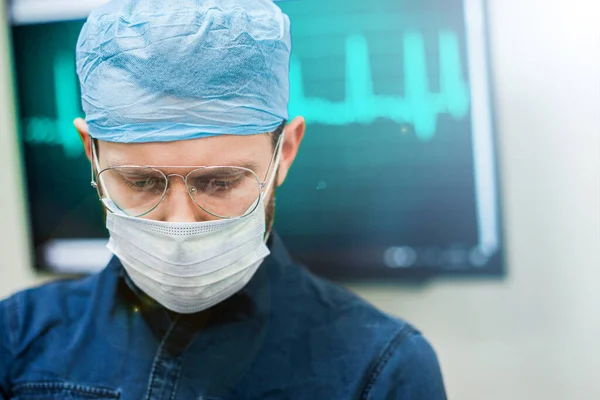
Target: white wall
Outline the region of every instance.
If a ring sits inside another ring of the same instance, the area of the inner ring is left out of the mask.
[[[2,257],[0,264],[0,298],[18,289],[37,282],[41,279],[34,274],[30,266],[31,260],[27,231],[28,224],[25,212],[21,169],[17,139],[15,134],[14,105],[12,101],[12,79],[9,67],[10,61],[7,57],[8,49],[6,17],[4,3],[0,1],[0,183],[0,253]]]
[[[507,239],[509,278],[504,281],[438,281],[423,289],[411,290],[392,286],[357,286],[353,288],[383,309],[406,318],[423,330],[437,349],[443,368],[450,398],[458,400],[545,400],[600,399],[600,338],[600,312],[595,311],[600,299],[600,3],[596,0],[490,0],[492,47],[502,170],[503,198]],[[11,107],[7,100],[6,38],[3,30],[0,35],[0,181],[5,189],[0,190],[0,248],[3,258],[0,268],[0,297],[40,280],[30,272],[17,158]]]
[[[436,283],[424,290],[409,291],[396,288],[356,287],[360,293],[385,310],[406,317],[424,331],[438,350],[451,400],[575,400],[600,399],[600,311],[600,133],[600,2],[596,0],[492,0],[490,4],[493,66],[495,70],[497,111],[500,132],[503,196],[508,252],[509,279],[504,282],[457,281]]]

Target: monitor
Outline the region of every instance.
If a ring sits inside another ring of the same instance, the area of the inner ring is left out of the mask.
[[[495,139],[484,0],[327,0],[302,0],[279,3],[292,22],[293,47],[290,70],[290,116],[305,116],[308,127],[301,149],[284,185],[278,190],[275,226],[294,258],[319,274],[335,279],[397,279],[410,281],[440,275],[503,275],[504,270]],[[90,183],[90,168],[72,120],[83,115],[75,66],[75,43],[87,13],[103,1],[65,0],[56,3],[38,0],[13,0],[11,7],[13,49],[19,106],[20,138],[23,148],[30,216],[37,268],[56,272],[85,273],[102,269],[112,256],[105,247],[107,237],[100,201]]]

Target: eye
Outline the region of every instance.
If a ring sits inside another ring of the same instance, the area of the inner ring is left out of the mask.
[[[235,184],[236,180],[213,180],[211,183],[212,186],[218,189],[224,189],[232,187]]]
[[[159,186],[160,180],[155,177],[140,178],[138,177],[134,178],[130,178],[124,177],[124,182],[127,187],[134,190],[139,191],[147,191],[155,189]]]
[[[223,191],[230,190],[236,187],[241,181],[242,177],[230,177],[225,179],[223,178],[215,179],[211,180],[210,184],[208,189],[215,191]]]
[[[236,176],[218,177],[206,177],[194,179],[192,183],[195,188],[203,192],[207,192],[211,193],[222,192],[234,189],[241,183],[244,177],[243,175],[234,175]]]
[[[156,183],[154,179],[147,179],[149,180],[145,180],[131,181],[131,185],[136,187],[137,188],[145,188],[150,186],[154,186],[155,182]]]

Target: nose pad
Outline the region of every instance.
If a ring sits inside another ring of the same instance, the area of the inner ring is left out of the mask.
[[[164,220],[167,222],[200,222],[208,219],[205,212],[195,203],[185,183],[185,178],[177,174],[173,174],[168,176],[167,192],[163,201],[164,211]],[[179,177],[182,179],[171,179],[175,177]]]

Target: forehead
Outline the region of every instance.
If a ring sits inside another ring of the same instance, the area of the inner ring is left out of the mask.
[[[261,164],[268,161],[272,154],[271,137],[267,134],[246,135],[248,136],[227,135],[180,141],[144,143],[128,143],[98,142],[99,156],[102,165],[108,166],[113,165],[127,165],[188,166],[235,165],[242,163],[253,162]]]

